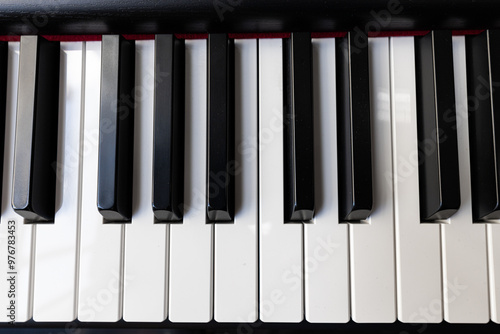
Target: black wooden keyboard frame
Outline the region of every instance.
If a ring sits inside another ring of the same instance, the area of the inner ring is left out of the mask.
[[[226,334],[241,333],[255,334],[284,333],[290,334],[299,333],[365,333],[412,333],[419,334],[424,333],[428,334],[435,333],[455,333],[459,330],[464,330],[468,333],[498,333],[500,325],[492,322],[484,324],[451,324],[444,322],[436,324],[422,324],[418,323],[412,324],[399,322],[382,324],[364,323],[360,324],[352,321],[345,324],[334,323],[330,324],[312,324],[305,321],[298,323],[263,323],[259,321],[252,323],[218,323],[214,321],[207,323],[172,323],[168,320],[160,323],[129,322],[121,321],[110,323],[96,322],[92,323],[75,321],[66,323],[58,322],[35,322],[31,320],[23,323],[8,324],[4,323],[0,324],[0,333],[9,328],[9,333],[14,329],[20,332],[25,329],[24,333],[31,333],[30,329],[44,330],[48,333],[73,333],[78,334],[80,329],[85,329],[85,334],[92,333],[122,333],[121,330],[133,330],[125,333],[133,333],[135,329],[147,334],[166,333],[158,330],[172,329],[175,334],[177,329],[183,333],[222,333]]]
[[[0,0],[0,35],[51,34],[105,34],[204,33],[211,32],[244,33],[293,32],[303,31],[316,32],[348,31],[355,28],[376,33],[380,31],[448,29],[459,30],[500,28],[498,17],[500,10],[500,1],[486,0],[309,0],[270,1],[266,0],[158,0],[152,1],[120,0]]]

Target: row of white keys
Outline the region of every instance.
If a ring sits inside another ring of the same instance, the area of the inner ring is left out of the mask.
[[[257,40],[235,40],[235,156],[237,164],[235,171],[235,218],[232,224],[215,224],[214,297],[214,319],[219,322],[255,322],[258,317],[258,294],[257,265],[258,249],[257,245],[258,219],[258,150],[257,143],[258,139],[257,130],[258,109],[257,72]]]
[[[465,37],[456,35],[453,39],[453,55],[457,129],[459,161],[461,204],[460,209],[445,223],[441,225],[442,260],[443,278],[443,302],[444,320],[451,323],[483,323],[488,322],[490,317],[489,310],[486,229],[485,224],[474,224],[472,220],[471,191],[469,159],[469,145],[467,117],[468,113],[467,106],[468,101],[466,79],[465,46]]]
[[[357,322],[394,322],[396,318],[396,301],[394,247],[394,225],[392,175],[392,168],[390,84],[390,75],[389,38],[369,38],[369,45],[370,85],[372,121],[373,179],[374,199],[373,212],[369,218],[368,224],[349,224],[350,248],[352,319]]]
[[[206,168],[207,112],[207,40],[187,40],[185,44],[186,79],[185,134],[184,205],[184,216],[182,224],[171,224],[170,228],[169,291],[169,319],[173,322],[207,322],[211,320],[213,315],[213,301],[212,297],[213,277],[213,240],[214,228],[212,224],[206,224]]]
[[[415,69],[414,52],[414,37],[391,37],[390,43],[391,102],[393,165],[395,232],[397,285],[397,309],[398,319],[403,322],[441,322],[443,318],[442,305],[440,224],[421,224],[419,206],[418,157],[416,115]]]
[[[103,219],[98,211],[96,203],[99,129],[99,109],[101,81],[101,42],[86,42],[85,69],[84,129],[82,186],[80,257],[78,306],[78,320],[90,322],[110,322],[119,320],[122,316],[123,265],[122,264],[124,224],[103,224]]]
[[[80,209],[81,154],[82,114],[82,78],[84,69],[83,65],[85,50],[85,42],[61,42],[61,68],[58,148],[56,201],[57,209],[53,224],[40,224],[36,225],[34,290],[33,301],[33,317],[35,321],[71,321],[76,319],[76,314],[77,281]]]
[[[335,322],[348,322],[350,318],[349,287],[349,265],[348,224],[339,224],[337,201],[338,192],[337,185],[337,166],[336,103],[335,86],[336,82],[335,69],[335,38],[313,39],[312,45],[313,59],[314,114],[315,168],[315,190],[316,214],[313,223],[304,223],[304,273],[305,317],[307,321],[320,323]]]
[[[151,206],[153,158],[153,101],[155,82],[153,68],[154,60],[154,40],[136,41],[136,58],[135,97],[134,138],[133,201],[132,220],[130,224],[125,224],[124,266],[123,317],[124,321],[153,322],[161,322],[167,318],[167,280],[168,240],[169,224],[155,224],[154,214]]]
[[[3,177],[0,231],[0,248],[2,256],[0,258],[0,268],[2,268],[3,275],[0,281],[0,288],[2,292],[0,296],[0,303],[5,306],[4,311],[0,319],[4,322],[14,321],[19,322],[26,321],[32,317],[32,290],[33,238],[35,227],[30,224],[24,224],[24,219],[15,213],[11,206],[11,193],[13,169],[15,133],[17,102],[18,76],[20,52],[20,42],[9,42],[8,57],[7,96],[6,110]],[[9,308],[14,301],[14,314]],[[10,253],[14,262],[8,262]],[[14,281],[8,280],[14,275]]]
[[[302,263],[303,249],[303,227],[301,223],[284,224],[283,197],[283,93],[282,39],[260,39],[259,44],[259,176],[259,242],[259,276],[260,288],[259,292],[260,318],[263,322],[299,322],[303,320],[303,268]]]

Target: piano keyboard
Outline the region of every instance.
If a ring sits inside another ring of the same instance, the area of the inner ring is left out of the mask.
[[[4,277],[0,282],[0,303],[3,307],[1,322],[117,322],[147,322],[200,323],[306,322],[317,323],[391,323],[397,320],[406,323],[500,323],[500,228],[498,212],[497,121],[493,107],[496,102],[498,37],[496,32],[451,37],[451,33],[432,32],[425,36],[369,37],[366,46],[355,32],[339,38],[311,38],[309,34],[292,34],[292,38],[228,39],[226,35],[211,35],[206,39],[177,40],[171,35],[157,35],[155,40],[126,40],[117,36],[104,36],[101,41],[73,42],[48,42],[41,37],[23,36],[20,42],[9,42],[0,66],[7,66],[0,242],[0,264]]]

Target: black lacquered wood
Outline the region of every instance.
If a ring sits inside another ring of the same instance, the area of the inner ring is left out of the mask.
[[[7,84],[8,58],[8,42],[0,42],[0,156],[3,160],[4,154],[5,128],[6,106]],[[3,177],[0,181],[0,198],[2,195],[2,190],[3,188],[2,183]],[[0,163],[0,175],[3,175],[3,163]]]
[[[368,50],[368,40],[366,34],[359,32],[348,32],[346,36],[336,40],[337,108],[338,167],[339,207],[339,217],[341,221],[357,221],[366,219],[371,214],[373,201],[372,186],[371,136],[370,119],[370,102],[369,79]]]
[[[452,38],[452,31],[433,31],[424,36],[415,37],[415,55],[417,114],[417,123],[419,154],[419,176],[420,216],[423,221],[433,221],[441,219],[446,219],[453,215],[460,207],[460,188],[456,120]]]
[[[234,90],[234,41],[228,38],[226,34],[210,34],[208,38],[208,119],[207,190],[207,214],[209,222],[223,222],[232,221],[234,217]]]
[[[173,0],[140,1],[134,0],[36,0],[1,0],[0,34],[66,34],[155,33],[246,32],[337,31],[347,31],[356,28],[373,31],[390,30],[471,29],[478,29],[490,27],[500,28],[498,17],[500,10],[500,2],[492,0],[453,0],[447,1],[425,0],[360,0],[356,1],[348,0],[327,1],[323,0],[289,0],[284,3],[280,1],[258,0],[247,1],[239,0],[199,0],[195,1]]]
[[[498,60],[500,56],[500,34],[498,30],[484,32],[478,35],[466,36],[466,58],[467,76],[469,137],[472,201],[472,208],[474,221],[500,218],[500,169],[500,157],[499,153],[500,143],[500,95],[499,91],[500,85],[500,65]]]
[[[99,141],[97,207],[106,222],[118,222],[129,221],[132,215],[133,163],[134,115],[135,42],[124,39],[116,35],[109,35],[102,38],[102,60]]]
[[[29,221],[53,221],[55,212],[56,168],[58,122],[60,49],[59,42],[50,42],[41,37],[33,36],[26,36],[21,39],[18,102],[16,130],[12,206],[15,211]]]
[[[183,215],[184,175],[184,86],[185,76],[184,41],[176,39],[172,34],[168,35],[157,35],[155,39],[155,85],[154,108],[154,144],[153,179],[153,192],[152,205],[156,219],[160,221],[181,221]]]
[[[283,39],[283,50],[284,124],[284,213],[285,221],[299,221],[312,220],[314,213],[314,159],[313,120],[312,87],[312,60],[311,37],[310,33],[292,33],[290,39]]]

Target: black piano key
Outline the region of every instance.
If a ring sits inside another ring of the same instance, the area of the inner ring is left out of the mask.
[[[234,41],[228,38],[226,34],[209,34],[208,39],[208,131],[207,210],[207,214],[209,222],[217,222],[232,221],[234,216],[234,177],[232,169],[234,169]]]
[[[0,175],[4,176],[3,175],[3,162],[4,152],[5,130],[6,104],[7,82],[8,60],[8,42],[0,42],[0,156],[2,159],[0,165]],[[0,199],[2,194],[2,184],[3,176],[0,180]]]
[[[155,39],[155,78],[154,117],[154,150],[153,173],[153,197],[152,204],[155,216],[158,221],[178,221],[182,219],[183,212],[184,166],[184,66],[184,40],[177,39],[172,35],[157,35]]]
[[[99,211],[104,218],[106,222],[121,222],[130,220],[132,212],[132,190],[134,119],[135,45],[134,41],[126,40],[117,35],[104,35],[102,39],[102,54],[101,87],[98,168],[98,183],[97,206]]]
[[[292,33],[290,39],[283,39],[284,109],[284,206],[285,221],[301,221],[312,220],[314,213],[314,158],[312,87],[312,60],[311,37],[310,33]]]
[[[430,221],[449,218],[460,208],[460,188],[456,120],[452,38],[452,31],[433,31],[424,36],[415,37],[416,90],[417,108],[417,121],[419,156],[419,176],[420,216],[423,221]]]
[[[338,151],[339,221],[357,221],[366,219],[371,214],[373,201],[372,186],[371,136],[370,119],[370,102],[369,79],[368,50],[368,39],[365,33],[360,32],[348,32],[345,37],[336,40],[337,95],[337,127]]]
[[[59,42],[50,42],[39,36],[23,36],[20,43],[19,84],[16,129],[12,206],[15,211],[29,221],[41,222],[46,221],[53,221],[55,212],[56,169],[54,167],[57,156],[58,113],[59,95],[59,74],[60,46]]]
[[[500,172],[499,168],[500,164],[499,148],[500,142],[500,95],[499,91],[500,73],[500,65],[498,61],[500,54],[500,32],[496,30],[490,30],[477,35],[466,36],[466,63],[467,73],[468,107],[469,136],[472,202],[473,220],[476,221],[500,218]]]

